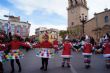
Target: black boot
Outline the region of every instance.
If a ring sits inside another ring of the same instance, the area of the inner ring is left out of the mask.
[[[62,62],[62,63],[61,67],[65,67],[65,62]]]
[[[18,71],[19,72],[21,72],[22,71],[20,67]]]
[[[11,62],[11,67],[12,69],[10,73],[14,73],[14,60],[9,61]]]
[[[16,59],[16,63],[17,63],[19,68],[18,72],[21,72],[22,71],[21,66],[19,59]]]
[[[0,73],[3,73],[3,65],[1,61],[0,64]]]
[[[14,69],[13,71],[12,69],[10,73],[14,73]]]
[[[42,70],[44,69],[44,66],[43,66],[39,69]]]
[[[67,67],[70,68],[71,67],[70,64],[67,64]]]
[[[64,65],[63,63],[61,67],[64,67]]]
[[[47,71],[48,63],[47,61],[44,66],[45,66],[44,69],[44,71]]]
[[[40,67],[40,70],[44,70],[44,68],[45,58],[41,58],[42,62],[42,67]]]
[[[90,68],[90,65],[85,65],[85,68],[88,69]]]
[[[110,69],[110,65],[106,65],[106,68],[109,69]]]
[[[44,68],[44,71],[47,71],[47,68]]]

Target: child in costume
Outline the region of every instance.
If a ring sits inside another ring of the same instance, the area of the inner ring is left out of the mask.
[[[82,53],[84,57],[85,68],[88,68],[86,69],[90,68],[91,59],[93,48],[92,43],[91,45],[90,40],[88,36],[86,35],[85,43],[84,44],[82,49],[83,51],[83,53]]]
[[[65,63],[67,63],[67,67],[70,68],[70,62],[71,54],[72,44],[69,39],[67,35],[66,37],[62,47],[63,49],[61,57],[63,57],[62,67],[66,66],[65,65]]]
[[[36,54],[38,55],[36,56],[41,57],[42,63],[42,65],[40,69],[46,71],[47,71],[48,65],[48,61],[50,57],[51,59],[52,55],[51,51],[50,51],[53,46],[52,47],[52,43],[49,42],[49,37],[46,33],[43,37],[44,40],[42,42],[35,45],[34,44],[34,49],[36,47],[37,48],[41,48],[39,50],[41,51]]]
[[[23,52],[18,49],[22,46],[25,47],[29,47],[29,45],[28,45],[23,42],[19,41],[20,37],[18,34],[16,34],[12,37],[12,41],[7,44],[8,48],[9,46],[10,51],[7,56],[7,59],[10,59],[11,65],[11,69],[12,67],[11,73],[14,73],[15,69],[14,68],[14,61],[16,61],[16,63],[17,63],[19,68],[18,72],[21,72],[22,70],[21,65],[19,59],[23,58],[24,54],[22,53]]]
[[[59,53],[57,52],[58,50],[58,44],[59,46],[58,41],[56,38],[53,42],[53,46],[55,50],[55,53]]]
[[[100,42],[102,46],[101,48],[97,50],[98,53],[102,52],[105,59],[106,64],[106,68],[109,69],[110,69],[110,37],[108,33],[107,32],[103,39],[103,42]]]
[[[103,45],[103,50],[102,48],[103,52],[103,56],[105,57],[106,67],[108,69],[110,69],[110,39],[106,39],[104,44]]]

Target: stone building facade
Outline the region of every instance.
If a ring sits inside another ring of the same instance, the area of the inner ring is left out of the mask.
[[[80,17],[83,13],[84,16],[87,16],[87,20],[85,24],[84,25],[84,33],[91,36],[97,41],[99,41],[100,37],[102,37],[105,33],[109,33],[110,35],[110,10],[106,8],[105,10],[99,13],[95,13],[93,19],[92,17],[89,21],[88,18],[88,9],[86,0],[68,0],[69,5],[67,10],[68,12],[68,27],[67,29],[70,33],[71,31],[71,34],[72,38],[76,38],[74,37],[79,36],[79,39],[82,35],[82,29],[83,31],[82,23],[80,21]]]
[[[93,18],[88,21],[87,22],[85,25],[85,33],[88,34],[94,38],[96,38],[94,39],[98,41],[100,38],[101,37],[102,37],[107,33],[109,33],[110,35],[110,10],[106,8],[103,12],[97,13],[95,13]]]
[[[72,34],[72,37],[78,36],[82,34],[81,22],[80,21],[80,16],[83,14],[88,17],[88,9],[86,0],[68,0],[68,9],[67,7],[68,15],[68,26],[67,30],[70,32],[72,32],[71,36]]]

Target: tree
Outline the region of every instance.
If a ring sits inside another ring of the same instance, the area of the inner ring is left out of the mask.
[[[60,31],[59,35],[64,39],[65,37],[69,32],[67,31]]]

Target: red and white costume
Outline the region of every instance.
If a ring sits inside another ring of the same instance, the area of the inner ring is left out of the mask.
[[[54,42],[53,40],[53,45],[54,49],[58,49],[58,41],[56,39]]]
[[[64,42],[63,47],[62,55],[61,56],[65,58],[70,58],[71,56],[71,52],[72,44],[70,42],[66,43],[68,42]]]
[[[83,55],[92,55],[92,52],[93,48],[91,43],[88,43],[86,41],[83,47]]]
[[[108,43],[104,43],[103,48],[104,46],[103,53],[104,57],[110,57],[110,42],[106,42]]]

